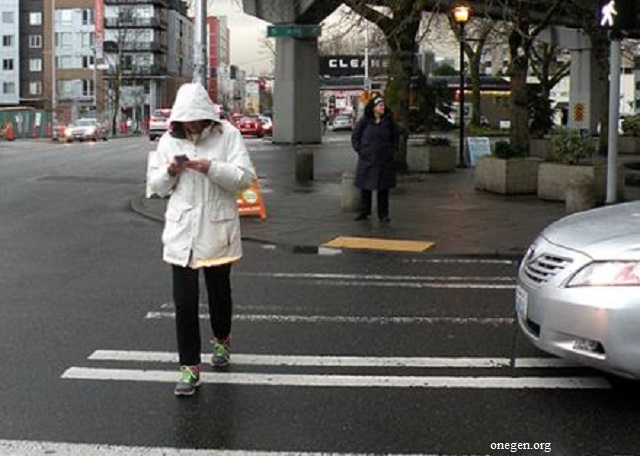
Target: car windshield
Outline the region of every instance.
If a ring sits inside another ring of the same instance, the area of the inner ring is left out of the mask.
[[[81,119],[72,124],[74,126],[95,126],[97,122],[95,120],[87,119]]]
[[[338,121],[348,122],[350,121],[350,117],[346,116],[337,116],[335,120]]]
[[[248,117],[245,117],[241,118],[240,122],[256,122],[256,118]]]
[[[153,117],[161,119],[165,119],[169,117],[170,115],[170,110],[166,110],[162,109],[161,111],[160,109],[155,111],[154,112],[152,116]]]

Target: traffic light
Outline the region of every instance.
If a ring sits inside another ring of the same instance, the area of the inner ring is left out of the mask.
[[[637,0],[600,0],[597,18],[599,23],[602,28],[618,31],[628,31],[638,29],[638,9],[636,5]]]

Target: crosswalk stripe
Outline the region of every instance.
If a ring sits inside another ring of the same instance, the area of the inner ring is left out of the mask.
[[[198,449],[183,449],[163,447],[122,446],[118,445],[40,441],[11,440],[0,440],[0,456],[41,456],[54,454],[58,456],[83,456],[87,455],[100,456],[120,456],[124,455],[131,456],[374,456],[370,453],[347,453],[270,451]],[[398,456],[439,456],[424,454],[403,454]],[[477,455],[447,455],[451,456],[479,456]]]
[[[389,376],[290,374],[240,373],[219,373],[201,372],[201,380],[206,383],[269,386],[362,388],[428,388],[467,389],[609,389],[610,385],[604,378],[596,377],[477,377],[425,376]],[[172,383],[177,380],[177,371],[72,367],[62,374],[63,379],[90,380],[130,381]]]
[[[509,325],[514,323],[514,318],[508,317],[487,317],[481,318],[471,317],[467,318],[463,317],[428,317],[406,316],[381,316],[377,317],[373,316],[337,316],[315,315],[291,315],[249,314],[235,314],[233,317],[234,321],[280,323],[335,323],[358,324],[378,324],[382,325],[393,324],[453,324],[457,325],[476,324],[497,326],[498,325]],[[145,316],[146,319],[175,319],[175,312],[158,311],[149,311]],[[209,315],[200,313],[199,318],[203,320],[209,319]]]
[[[340,356],[278,355],[240,354],[233,353],[233,365],[289,366],[314,367],[384,367],[407,368],[505,368],[511,366],[511,359],[507,358],[435,357],[374,357]],[[91,360],[178,363],[178,355],[174,352],[145,351],[96,350],[87,358]],[[515,368],[571,368],[580,366],[565,360],[556,358],[515,358]],[[206,354],[202,353],[203,359]]]

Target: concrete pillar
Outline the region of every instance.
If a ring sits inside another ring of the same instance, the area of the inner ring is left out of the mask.
[[[341,189],[341,210],[344,212],[356,212],[360,210],[361,202],[361,191],[354,185],[355,181],[355,174],[352,172],[345,172],[342,174]]]
[[[307,38],[301,39],[288,37],[276,38],[276,65],[274,89],[274,125],[273,142],[278,143],[321,143],[319,76],[319,62],[317,42],[317,38]]]
[[[540,34],[539,39],[552,45],[570,50],[570,84],[568,128],[586,130],[593,135],[597,134],[597,126],[600,112],[599,97],[600,91],[604,89],[597,84],[597,75],[595,58],[592,51],[592,46],[590,38],[580,30],[566,28],[566,27],[553,26],[548,28]]]
[[[299,183],[305,183],[310,181],[314,179],[314,161],[313,150],[305,148],[296,151],[295,169],[296,181]]]
[[[567,213],[572,213],[587,210],[595,207],[596,199],[595,185],[593,178],[583,175],[579,175],[569,181],[566,188],[565,195],[565,208]]]

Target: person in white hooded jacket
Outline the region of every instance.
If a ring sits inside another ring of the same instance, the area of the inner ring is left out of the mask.
[[[169,118],[170,128],[160,139],[157,150],[150,154],[147,180],[150,190],[161,196],[170,195],[165,215],[165,224],[162,236],[164,261],[172,265],[173,293],[176,315],[177,340],[181,375],[174,392],[179,396],[194,394],[200,382],[201,344],[199,322],[199,270],[203,270],[207,290],[211,327],[214,336],[211,342],[213,351],[212,365],[218,369],[229,365],[232,306],[230,276],[231,264],[241,258],[242,252],[239,216],[235,194],[246,189],[257,178],[241,134],[232,124],[219,118],[205,88],[199,83],[188,83],[180,87]]]

